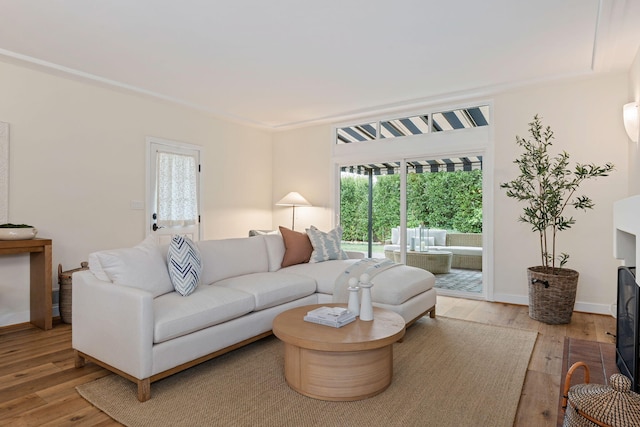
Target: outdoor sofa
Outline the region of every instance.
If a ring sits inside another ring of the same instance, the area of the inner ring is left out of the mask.
[[[482,233],[460,233],[437,229],[416,228],[414,229],[407,229],[407,250],[411,250],[411,239],[414,239],[414,247],[416,251],[423,250],[436,251],[440,250],[452,252],[451,268],[482,270]],[[400,234],[399,227],[392,229],[392,239],[391,244],[384,246],[385,257],[394,261],[394,251],[400,250]],[[420,231],[422,231],[422,248],[419,247],[420,241]]]

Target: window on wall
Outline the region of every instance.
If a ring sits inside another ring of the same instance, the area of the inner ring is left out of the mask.
[[[175,234],[184,235],[194,240],[199,240],[201,227],[199,210],[201,189],[200,166],[201,150],[199,146],[176,142],[153,137],[147,137],[148,150],[147,227],[148,232],[152,234],[159,243],[168,243]]]
[[[196,224],[198,218],[197,180],[198,174],[197,155],[189,155],[167,152],[157,152],[157,225],[170,227]]]
[[[430,133],[450,131],[488,126],[490,122],[489,105],[484,105],[444,111],[437,111],[419,115],[415,115],[364,123],[338,128],[336,132],[336,144],[345,144],[403,137],[408,137]]]

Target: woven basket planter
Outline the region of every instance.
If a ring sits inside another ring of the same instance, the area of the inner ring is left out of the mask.
[[[81,262],[81,268],[79,268],[67,271],[62,271],[62,265],[59,263],[58,270],[58,274],[60,289],[59,309],[62,321],[65,323],[72,324],[72,276],[74,272],[80,271],[88,269],[88,262]]]
[[[528,268],[529,298],[529,316],[533,319],[549,324],[565,324],[570,323],[574,307],[579,275],[577,271],[564,268],[557,268],[553,270],[540,266]],[[548,274],[551,270],[556,274]]]

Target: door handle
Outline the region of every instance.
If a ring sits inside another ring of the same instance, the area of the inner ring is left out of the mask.
[[[161,228],[166,228],[163,226],[158,226],[156,222],[157,218],[157,214],[155,213],[152,214],[152,219],[154,222],[152,226],[152,230],[155,231],[156,231]]]

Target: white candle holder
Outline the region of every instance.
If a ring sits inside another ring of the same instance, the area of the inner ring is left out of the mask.
[[[370,282],[370,276],[365,273],[360,276],[360,287],[362,290],[362,299],[360,309],[360,320],[365,321],[373,321],[373,310],[371,294],[371,288],[374,284]]]
[[[354,314],[355,316],[359,316],[360,312],[359,301],[359,292],[360,288],[358,286],[358,280],[355,278],[351,278],[349,281],[349,285],[348,289],[349,293],[348,304],[348,310]]]

